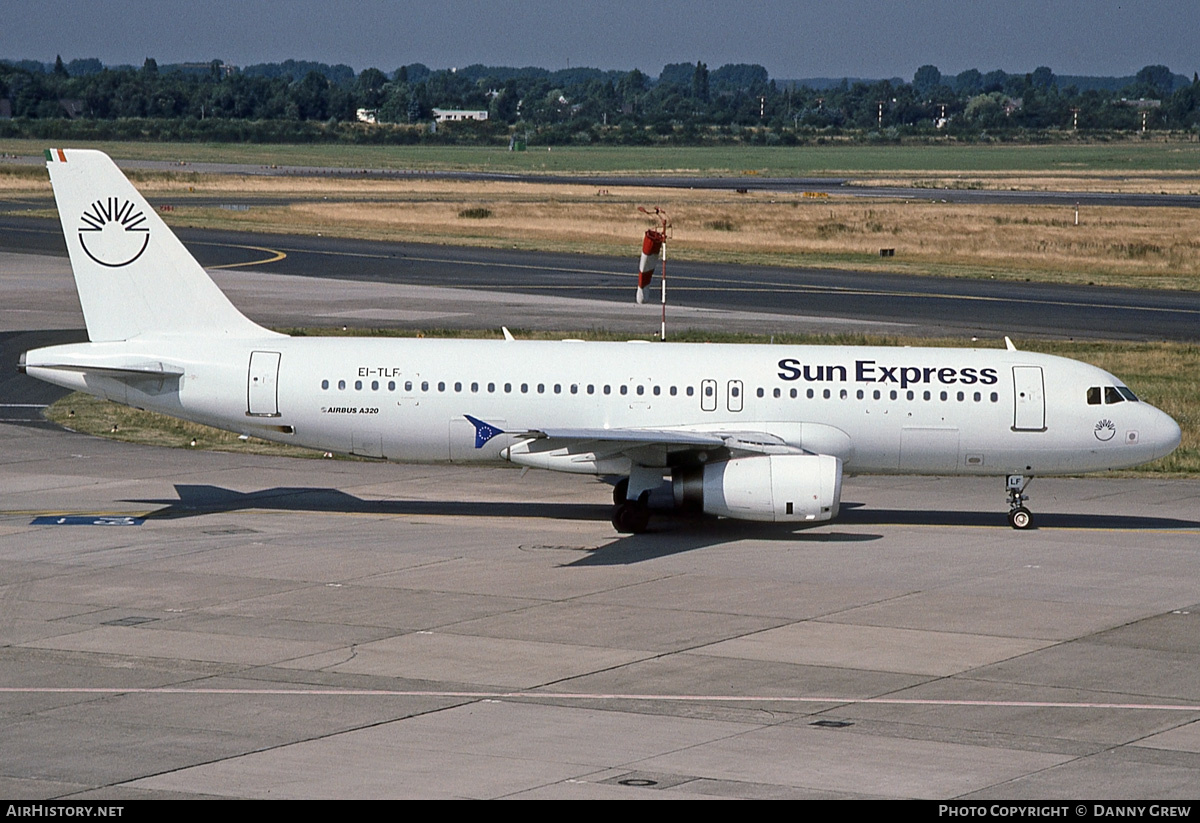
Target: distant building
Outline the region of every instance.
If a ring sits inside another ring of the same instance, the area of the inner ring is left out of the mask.
[[[60,107],[68,119],[77,119],[83,116],[86,109],[84,101],[79,99],[60,99],[58,102]]]
[[[377,118],[378,110],[374,109],[358,108],[356,111],[356,117],[357,121],[372,124],[377,124]]]
[[[486,121],[488,118],[488,111],[484,110],[454,110],[434,108],[433,112],[436,123],[472,120],[479,121]]]

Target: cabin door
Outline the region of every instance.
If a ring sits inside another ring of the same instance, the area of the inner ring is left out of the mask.
[[[1014,399],[1014,422],[1012,427],[1014,431],[1046,431],[1045,411],[1045,398],[1042,367],[1033,366],[1013,366]]]
[[[281,354],[277,352],[255,351],[251,353],[248,372],[248,402],[247,415],[252,416],[275,417],[280,416],[278,404],[278,377]]]

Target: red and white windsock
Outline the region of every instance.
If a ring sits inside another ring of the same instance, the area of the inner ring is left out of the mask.
[[[637,294],[637,303],[642,304],[644,300],[644,289],[649,286],[666,236],[661,232],[650,228],[645,232],[639,266]]]

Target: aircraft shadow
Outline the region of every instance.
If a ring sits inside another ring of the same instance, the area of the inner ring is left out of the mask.
[[[397,515],[439,515],[493,517],[529,517],[564,520],[606,520],[611,516],[610,506],[599,504],[580,504],[519,501],[507,502],[393,500],[365,500],[337,489],[308,487],[279,487],[249,492],[241,492],[216,486],[175,484],[178,500],[158,499],[124,500],[128,503],[160,505],[164,507],[146,515],[146,519],[165,520],[253,509],[280,511]]]
[[[626,565],[744,540],[816,545],[827,543],[867,542],[882,539],[883,534],[838,532],[838,526],[935,526],[986,527],[1009,532],[1004,512],[874,509],[859,503],[846,501],[837,521],[809,527],[722,519],[710,516],[655,513],[647,533],[620,536],[565,566]],[[468,517],[525,517],[570,521],[608,521],[612,508],[606,504],[564,503],[527,501],[497,502],[429,500],[367,500],[334,488],[306,487],[281,487],[243,492],[212,485],[175,484],[177,499],[142,499],[123,502],[163,506],[145,516],[152,520],[168,520],[255,509],[259,510],[394,515],[444,515]],[[1035,512],[1035,529],[1179,530],[1200,528],[1199,521],[1132,515],[1103,515]]]
[[[848,507],[844,504],[836,522],[840,524],[877,526],[892,525],[986,527],[1009,528],[1005,511],[951,511],[878,509],[852,504]],[[1200,529],[1200,521],[1136,515],[1064,513],[1045,512],[1034,510],[1032,530],[1043,529],[1154,530],[1163,531]]]

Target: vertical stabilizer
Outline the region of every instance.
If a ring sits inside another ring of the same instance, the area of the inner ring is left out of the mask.
[[[109,157],[100,151],[51,149],[45,155],[90,341],[120,341],[143,335],[195,335],[237,337],[276,336],[246,318],[233,305]]]

